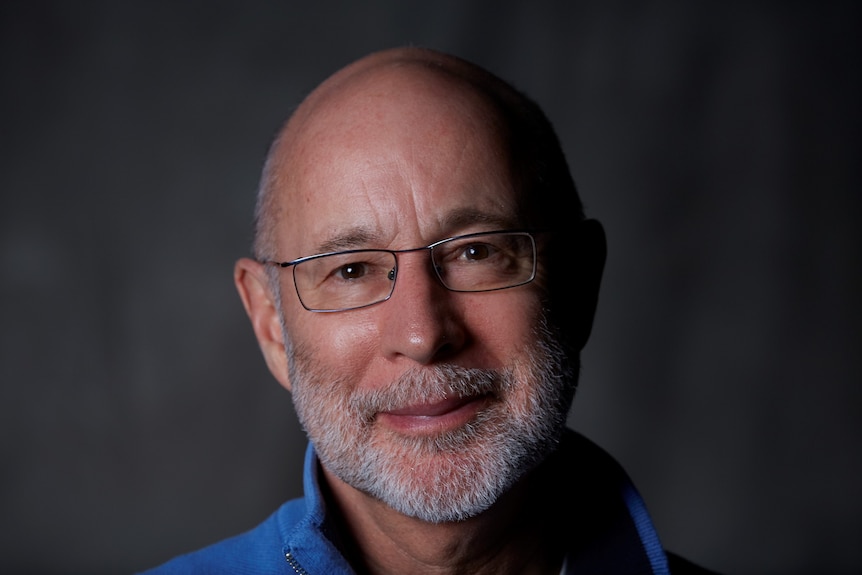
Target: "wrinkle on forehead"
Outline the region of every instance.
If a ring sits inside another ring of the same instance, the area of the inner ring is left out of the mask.
[[[507,118],[497,99],[487,90],[481,72],[453,57],[416,49],[399,49],[371,55],[337,72],[310,94],[291,117],[271,151],[268,168],[270,179],[268,209],[263,217],[278,214],[268,222],[274,240],[277,226],[288,225],[294,213],[293,225],[316,226],[320,236],[336,237],[342,234],[336,223],[310,222],[293,212],[311,210],[321,193],[337,194],[337,184],[349,193],[364,195],[366,226],[375,221],[379,230],[386,229],[384,219],[391,217],[389,198],[377,194],[376,179],[397,173],[408,193],[399,196],[402,211],[410,201],[412,212],[445,228],[447,206],[434,203],[434,196],[427,193],[436,183],[482,165],[487,167],[488,178],[512,191],[512,166],[509,160]],[[349,178],[338,172],[338,163],[348,158],[356,158]],[[502,205],[504,197],[498,197],[492,213],[516,207]],[[397,158],[386,152],[397,147],[404,155]],[[506,196],[506,202],[518,201],[511,194]],[[373,136],[380,131],[381,141]],[[320,229],[329,224],[333,229]],[[369,229],[362,233],[376,233]]]
[[[392,245],[390,239],[381,235],[379,226],[356,225],[343,229],[336,229],[332,235],[325,236],[322,241],[314,245],[313,253],[303,254],[308,255],[354,249],[410,249],[423,246],[450,237],[450,233],[440,237],[427,238],[423,245]],[[492,215],[482,211],[467,207],[440,213],[439,222],[441,229],[456,230],[462,230],[469,226],[477,226],[488,231],[508,229],[513,229],[517,225],[511,219]],[[452,232],[455,236],[460,234]]]

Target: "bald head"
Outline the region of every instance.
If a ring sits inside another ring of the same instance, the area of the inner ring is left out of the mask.
[[[271,146],[261,180],[255,216],[255,254],[259,259],[275,257],[277,231],[294,204],[303,200],[297,192],[306,181],[310,162],[319,169],[329,156],[348,154],[355,149],[386,145],[413,145],[403,140],[374,141],[373,134],[394,125],[402,127],[406,136],[421,131],[442,141],[436,151],[443,161],[456,161],[443,156],[452,150],[442,145],[451,129],[468,127],[475,136],[475,147],[493,147],[508,167],[508,174],[523,203],[519,208],[525,216],[524,227],[560,229],[583,217],[579,200],[557,137],[542,111],[531,100],[486,70],[454,56],[427,49],[407,47],[373,53],[339,70],[309,94],[288,120]],[[469,153],[458,161],[470,161]]]

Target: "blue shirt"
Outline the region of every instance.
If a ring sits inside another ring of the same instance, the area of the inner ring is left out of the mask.
[[[668,574],[667,559],[642,498],[620,465],[606,452],[580,434],[568,429],[559,448],[543,466],[549,470],[552,483],[547,508],[548,521],[559,529],[567,550],[564,573],[648,573]],[[303,480],[304,496],[285,503],[262,523],[251,530],[173,559],[141,575],[245,575],[342,575],[353,575],[354,571],[330,538],[325,503],[320,490],[318,474],[319,465],[313,446],[309,444],[305,456]]]

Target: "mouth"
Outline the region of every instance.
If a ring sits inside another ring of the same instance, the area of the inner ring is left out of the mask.
[[[490,393],[474,396],[457,396],[430,403],[416,404],[397,409],[378,412],[376,416],[376,422],[398,433],[416,435],[428,435],[456,429],[466,424],[476,416],[492,399]]]

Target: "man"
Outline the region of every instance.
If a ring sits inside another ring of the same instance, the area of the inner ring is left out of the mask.
[[[664,552],[641,499],[621,468],[607,454],[565,426],[578,377],[580,351],[590,334],[605,254],[603,227],[585,217],[554,130],[534,103],[488,72],[452,56],[417,48],[400,48],[372,54],[335,73],[304,100],[274,141],[265,165],[256,208],[255,259],[243,258],[235,266],[235,282],[270,372],[291,393],[299,419],[310,440],[305,463],[305,497],[288,502],[254,530],[166,563],[153,573],[457,574],[661,573],[694,566]]]

